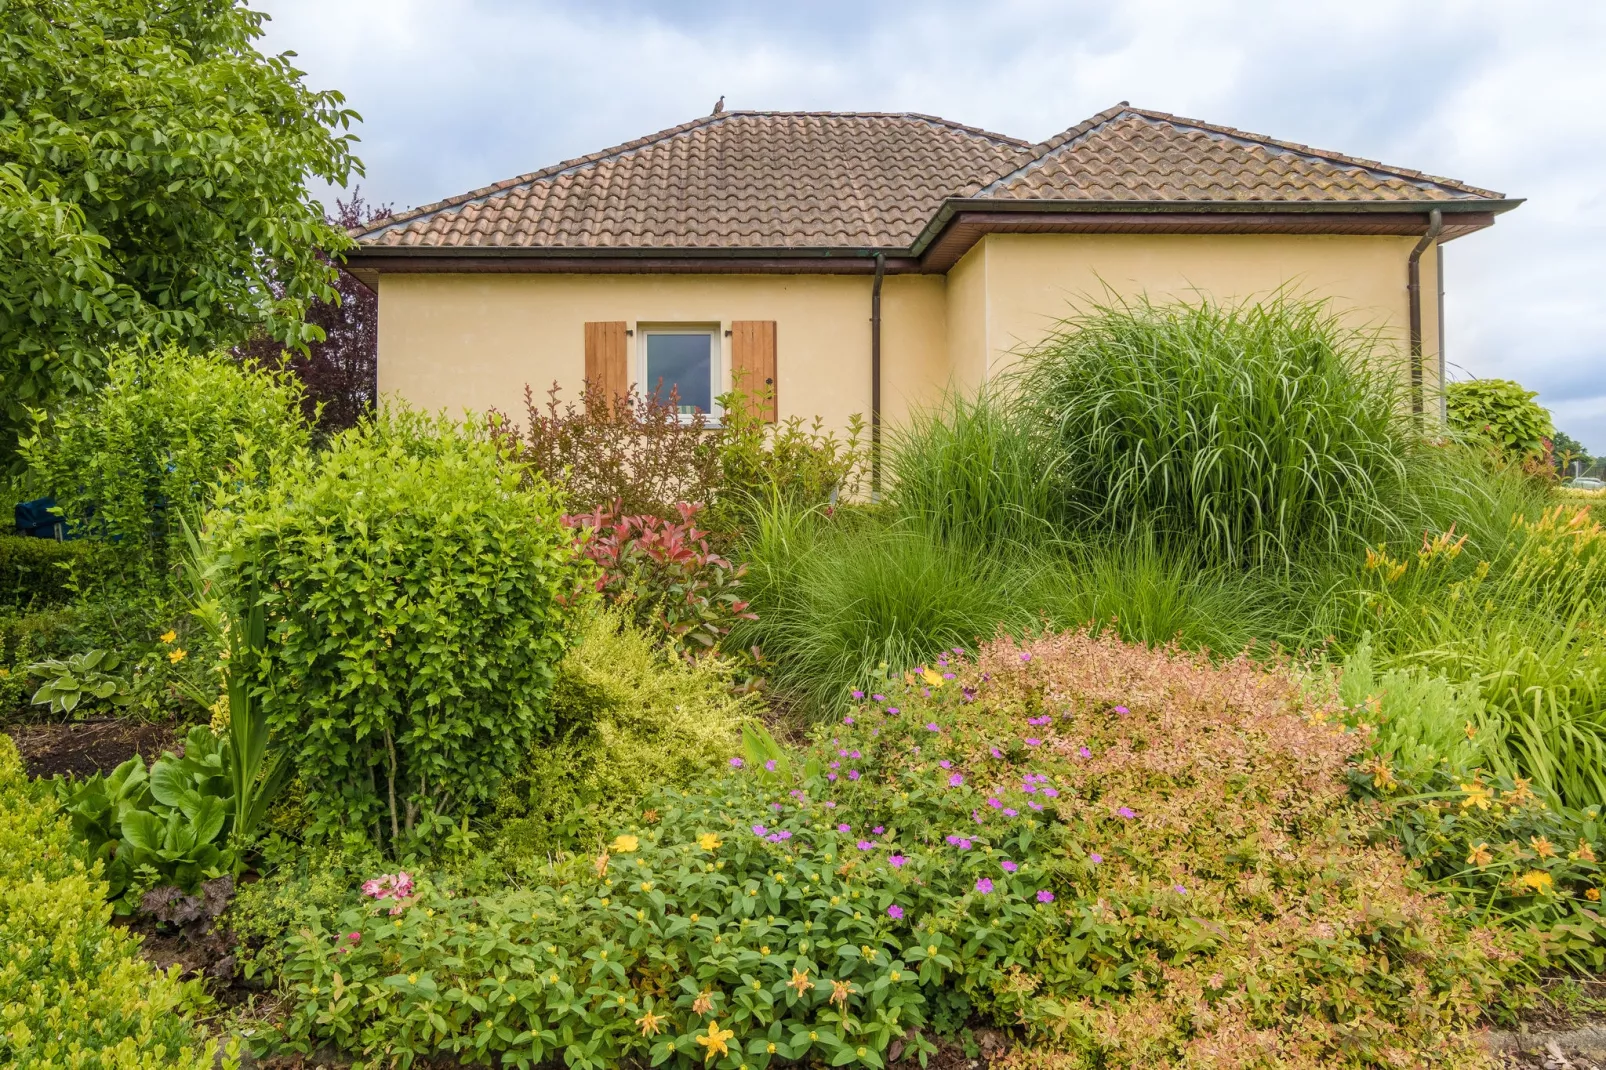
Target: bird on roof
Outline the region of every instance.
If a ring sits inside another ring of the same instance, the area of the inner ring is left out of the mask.
[[[724,110],[724,95],[721,96],[714,105],[711,114],[716,115],[721,114]]]

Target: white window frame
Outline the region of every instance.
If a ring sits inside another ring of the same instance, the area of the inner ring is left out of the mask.
[[[711,409],[705,416],[706,426],[719,427],[722,417],[722,409],[717,398],[727,390],[726,381],[728,362],[725,346],[727,331],[725,323],[708,321],[694,322],[669,322],[651,321],[631,324],[631,335],[634,341],[632,362],[635,379],[643,396],[650,396],[656,385],[648,379],[648,339],[650,335],[694,335],[707,336],[710,340],[710,399]],[[691,423],[695,418],[693,414],[677,414],[682,423]]]

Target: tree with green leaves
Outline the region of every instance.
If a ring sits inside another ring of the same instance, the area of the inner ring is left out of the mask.
[[[103,381],[107,346],[150,343],[204,350],[264,333],[297,350],[323,335],[305,316],[313,301],[332,299],[337,271],[328,258],[350,245],[307,190],[310,176],[343,186],[360,169],[349,128],[356,116],[337,92],[313,92],[286,55],[266,56],[255,49],[266,16],[234,0],[0,0],[0,461],[11,454],[28,407],[43,408]]]

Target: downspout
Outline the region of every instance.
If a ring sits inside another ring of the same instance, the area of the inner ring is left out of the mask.
[[[1447,392],[1445,388],[1447,372],[1446,353],[1444,264],[1443,245],[1440,243],[1435,246],[1436,261],[1437,317],[1437,328],[1438,344],[1437,348],[1439,415],[1441,427],[1448,425],[1447,404]]]
[[[874,256],[875,264],[871,300],[871,489],[873,501],[879,499],[881,487],[881,387],[882,383],[881,360],[881,294],[884,271],[884,255],[878,251]]]
[[[1443,223],[1441,209],[1435,208],[1430,211],[1427,230],[1412,249],[1408,259],[1408,305],[1411,393],[1412,413],[1420,418],[1424,405],[1423,388],[1422,315],[1420,288],[1420,256],[1440,235]]]

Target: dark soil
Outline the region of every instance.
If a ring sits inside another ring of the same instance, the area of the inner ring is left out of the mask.
[[[71,722],[15,724],[0,728],[13,737],[29,776],[37,778],[62,774],[72,777],[83,777],[99,772],[108,772],[137,753],[148,760],[158,757],[164,750],[177,751],[186,726],[176,722],[144,722],[134,719],[97,718]]]

